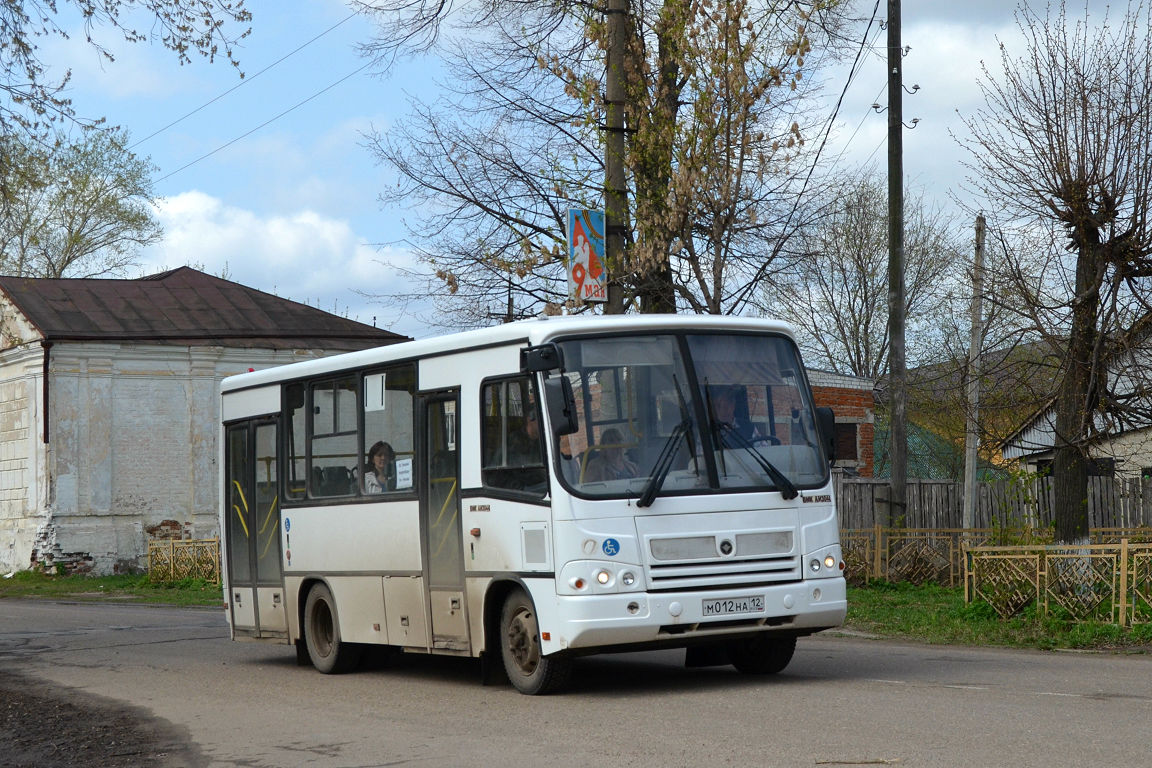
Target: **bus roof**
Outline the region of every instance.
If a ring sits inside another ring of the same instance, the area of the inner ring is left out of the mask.
[[[221,390],[225,392],[396,361],[448,354],[477,348],[529,343],[536,346],[559,337],[596,333],[650,332],[664,330],[723,330],[773,332],[793,337],[792,328],[782,321],[759,318],[713,315],[632,314],[628,315],[563,316],[541,317],[424,339],[398,343],[230,376],[223,380]]]

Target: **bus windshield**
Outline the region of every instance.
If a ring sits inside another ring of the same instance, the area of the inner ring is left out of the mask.
[[[655,496],[668,494],[777,490],[787,499],[795,497],[799,488],[822,486],[827,480],[827,464],[818,439],[813,410],[795,344],[782,335],[730,333],[665,334],[612,336],[561,341],[566,374],[576,397],[579,431],[559,438],[556,447],[566,488],[580,496],[637,498],[640,506],[647,506]]]

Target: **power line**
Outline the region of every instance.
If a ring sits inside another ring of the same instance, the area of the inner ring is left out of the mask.
[[[867,165],[875,155],[881,146],[884,146],[887,141],[887,136],[886,134],[874,148],[864,161],[863,165]]]
[[[819,161],[848,89],[858,73],[862,54],[866,48],[869,35],[873,24],[877,17],[880,0],[876,0],[872,14],[846,81],[829,118],[822,138],[799,193],[788,218],[790,220],[796,209],[799,199],[803,194]]]
[[[130,150],[176,125],[260,76],[339,27],[358,14],[354,12],[343,19],[270,64],[254,74],[243,79],[233,87],[225,91],[214,98],[130,145]]]
[[[856,76],[862,55],[868,44],[868,39],[877,16],[880,0],[876,0],[872,14],[861,41],[847,79],[823,132],[823,136],[807,173],[799,193],[794,196],[792,205],[785,220],[784,229],[786,231],[799,207],[800,201],[805,192],[821,156],[848,89]],[[755,285],[755,281],[751,281],[737,294],[747,295]]]
[[[156,180],[156,184],[161,182],[238,142],[291,112],[373,65],[375,61],[369,61],[364,65],[304,99],[252,129]]]
[[[870,107],[865,113],[861,120],[856,127],[841,149],[840,153],[831,161],[830,166],[835,167],[843,157],[858,133],[863,124],[873,112]],[[879,90],[874,98],[874,102],[877,101],[888,85],[885,83]]]

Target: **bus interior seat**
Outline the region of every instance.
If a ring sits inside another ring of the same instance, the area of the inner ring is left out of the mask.
[[[355,479],[351,470],[343,466],[313,467],[314,495],[319,496],[337,496],[348,495],[355,492]]]

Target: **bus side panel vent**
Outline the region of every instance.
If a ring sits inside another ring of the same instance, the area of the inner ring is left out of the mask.
[[[524,565],[528,569],[549,569],[548,537],[547,523],[522,523],[521,528]]]

